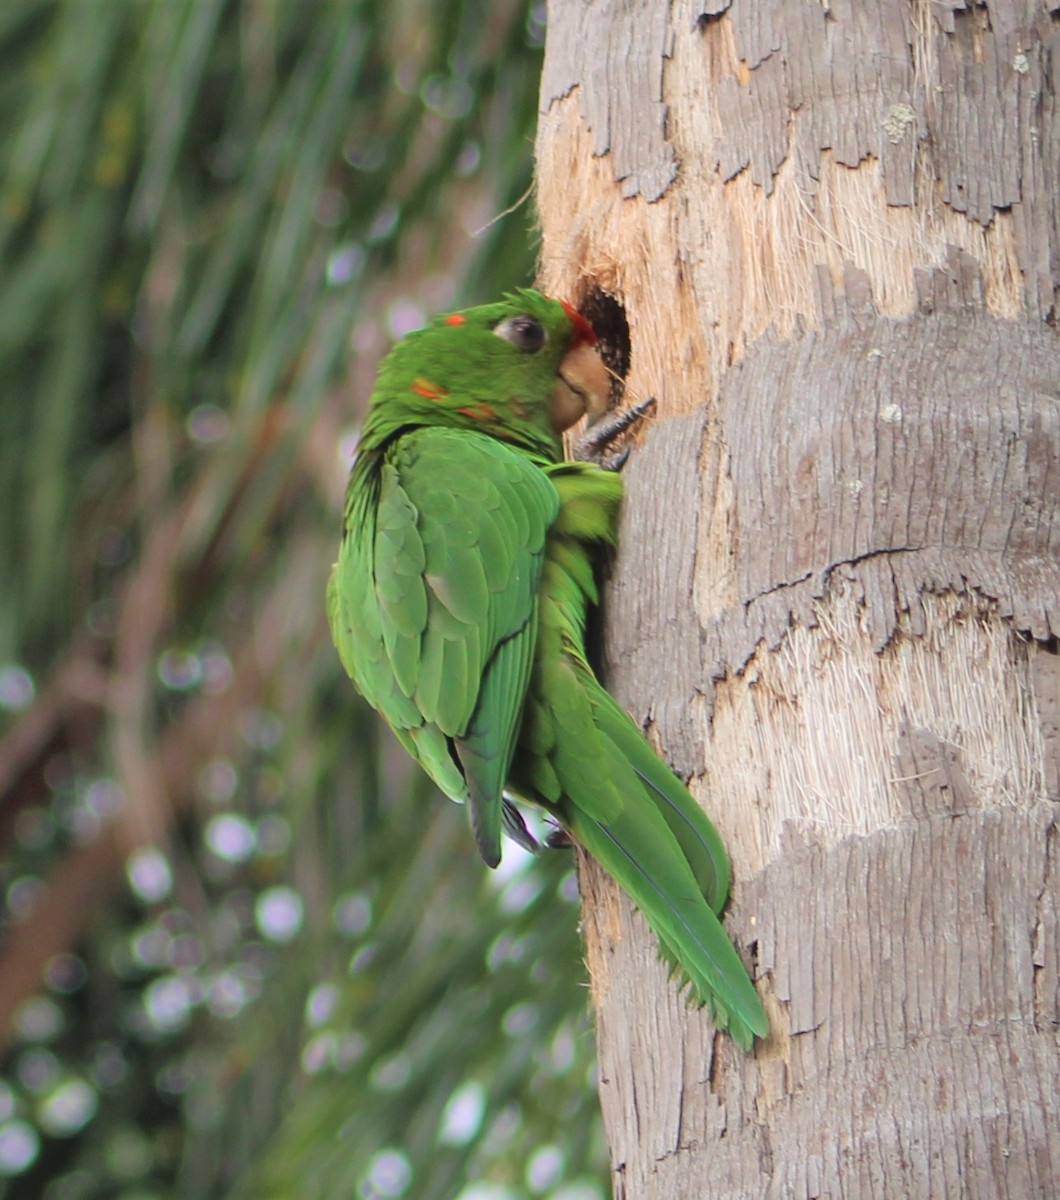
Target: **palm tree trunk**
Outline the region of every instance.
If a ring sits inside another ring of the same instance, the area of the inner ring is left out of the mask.
[[[642,921],[591,864],[582,873],[602,1083],[616,1197],[1051,1195],[1060,1164],[1049,1117],[1060,1083],[1057,901],[1060,685],[1060,347],[1054,325],[1060,243],[1057,7],[1015,3],[851,3],[645,0],[624,4],[565,3],[551,6],[537,150],[544,287],[595,307],[637,394],[658,396],[658,418],[629,463],[621,550],[607,604],[608,681],[714,816],[732,851],[736,884],[727,924],[759,979],[774,1034],[744,1057],[674,994]]]

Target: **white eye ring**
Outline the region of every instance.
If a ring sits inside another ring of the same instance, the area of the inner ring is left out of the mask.
[[[504,319],[496,325],[493,331],[496,335],[508,341],[519,350],[525,353],[536,353],[548,343],[548,333],[542,324],[535,318],[527,314],[519,314]]]

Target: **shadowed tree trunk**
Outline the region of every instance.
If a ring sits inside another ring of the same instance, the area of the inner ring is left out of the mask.
[[[601,1089],[617,1196],[643,1200],[722,1196],[1050,1196],[1057,1184],[1058,1002],[1057,844],[1060,582],[1060,346],[1055,329],[1060,237],[1058,205],[1060,6],[1054,2],[723,0],[578,3],[551,5],[537,149],[543,287],[585,303],[629,364],[628,388],[659,399],[658,416],[625,469],[629,497],[607,613],[608,680],[716,820],[733,854],[735,885],[727,921],[771,1012],[773,1035],[745,1057],[675,994],[642,919],[591,864],[583,864],[588,953],[599,1026]]]

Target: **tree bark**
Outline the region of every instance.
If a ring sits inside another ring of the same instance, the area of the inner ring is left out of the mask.
[[[1057,806],[1060,795],[1060,343],[1056,331],[1060,254],[1060,5],[1053,0],[874,0],[570,1],[550,6],[537,152],[543,287],[594,309],[634,395],[658,397],[658,418],[625,467],[628,499],[607,610],[607,680],[715,818],[733,854],[735,887],[726,923],[760,985],[774,1032],[745,1057],[675,994],[643,921],[593,864],[582,864],[587,949],[598,1021],[601,1091],[617,1197],[1053,1196],[1057,1187],[1060,1001]]]

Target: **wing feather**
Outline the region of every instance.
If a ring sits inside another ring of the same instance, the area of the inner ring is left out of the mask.
[[[328,608],[350,672],[440,786],[455,799],[468,800],[480,853],[492,865],[499,861],[503,795],[529,681],[537,632],[537,597],[546,535],[560,508],[556,487],[532,459],[493,439],[454,429],[419,429],[400,438],[388,452],[380,477],[374,530],[363,553],[344,553],[336,567]]]

